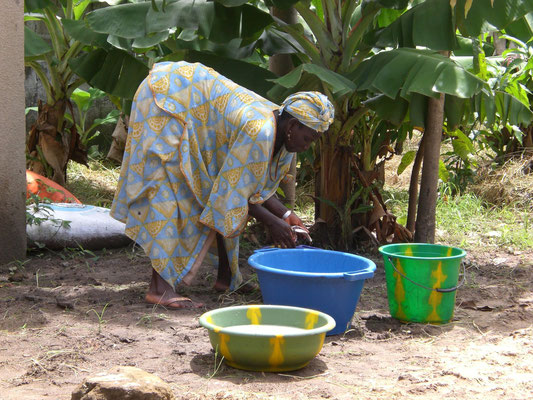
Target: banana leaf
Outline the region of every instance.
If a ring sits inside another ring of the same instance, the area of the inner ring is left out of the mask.
[[[264,0],[266,6],[271,7],[273,6],[281,9],[285,9],[291,6],[301,0]]]
[[[533,13],[533,1],[529,0],[457,0],[455,8],[455,16],[458,29],[463,36],[475,37],[482,33],[504,29],[513,22],[521,19],[528,14]],[[448,0],[432,0],[435,1],[450,1]]]
[[[199,62],[214,69],[218,72],[242,86],[265,97],[268,97],[267,93],[275,85],[271,81],[276,78],[276,75],[266,69],[245,61],[222,57],[204,52],[189,51],[184,58],[188,62]]]
[[[55,3],[50,0],[24,0],[24,6],[25,12],[29,12],[34,11],[41,10],[48,7],[55,7]]]
[[[412,47],[421,46],[437,50],[453,50],[459,47],[456,38],[456,27],[464,37],[476,37],[485,32],[501,30],[508,26],[516,30],[520,29],[523,35],[527,35],[527,28],[532,26],[533,2],[528,0],[457,0],[454,10],[450,7],[450,0],[426,0],[415,5],[387,27],[369,34],[365,39],[365,43],[369,45],[376,45],[381,48],[390,47]]]
[[[132,99],[139,85],[148,74],[149,68],[141,62],[122,50],[114,49],[109,52],[103,49],[98,49],[69,61],[69,65],[76,74],[84,79],[92,86],[104,91],[109,94],[127,99]]]
[[[403,48],[389,51],[384,51],[364,61],[356,71],[352,79],[358,90],[368,90],[373,93],[382,93],[394,99],[400,93],[401,97],[408,99],[412,93],[418,93],[426,96],[437,97],[440,92],[463,98],[468,98],[480,91],[484,84],[482,80],[465,70],[450,59],[432,51]]]
[[[533,13],[529,13],[522,18],[513,22],[507,26],[505,30],[508,35],[515,37],[525,42],[529,41],[533,36]]]
[[[270,56],[276,54],[294,54],[298,52],[303,52],[303,48],[289,35],[286,33],[273,28],[269,26],[258,40],[258,45],[264,53]]]
[[[209,37],[211,30],[211,26],[215,18],[215,3],[202,0],[181,0],[169,4],[165,7],[164,11],[160,10],[156,11],[151,7],[146,14],[146,31],[149,33],[165,31],[176,28],[194,30],[204,37]]]
[[[427,0],[415,6],[400,16],[393,22],[385,28],[381,29],[366,36],[364,40],[366,44],[381,48],[392,47],[412,47],[421,46],[437,50],[450,50],[457,47],[455,32],[449,0]]]
[[[154,33],[173,31],[177,28],[196,32],[198,36],[222,43],[237,38],[241,38],[245,44],[255,41],[260,37],[266,27],[274,22],[268,13],[248,4],[244,4],[232,7],[226,7],[216,2],[204,0],[168,0],[163,9],[161,0],[155,0],[156,10],[151,6],[151,2],[130,3],[99,9],[88,14],[86,18],[90,28],[99,33],[103,33],[127,39],[134,39],[144,37]]]
[[[25,26],[24,29],[24,57],[26,61],[29,61],[41,58],[46,54],[50,54],[53,50],[44,39],[40,38],[42,37]]]
[[[145,36],[147,32],[146,27],[146,17],[148,12],[151,8],[150,2],[143,2],[141,3],[135,3],[123,4],[111,7],[102,8],[91,12],[87,14],[86,19],[88,24],[91,29],[98,33],[102,33],[114,35],[126,38],[133,38]],[[164,30],[164,27],[158,31]]]
[[[262,11],[256,7],[246,4],[242,6],[228,8],[215,3],[215,12],[216,18],[214,18],[211,24],[211,30],[210,34],[204,36],[215,42],[223,43],[231,40],[235,38],[242,38],[245,44],[258,39],[261,35],[266,27],[273,23],[273,19],[269,14]]]
[[[335,96],[342,96],[354,91],[356,87],[353,82],[352,82],[343,76],[335,72],[314,64],[307,63],[299,66],[294,69],[289,73],[282,77],[274,80],[274,82],[286,88],[293,88],[299,85],[304,72],[315,76],[320,81],[327,85]]]
[[[427,109],[427,101],[428,97],[417,94],[413,94],[408,100],[403,98],[398,95],[394,100],[387,96],[381,94],[363,102],[363,104],[374,111],[381,118],[398,126],[405,122],[414,127],[425,128]],[[469,99],[464,99],[446,94],[444,114],[449,129],[453,129],[470,119]]]
[[[247,3],[249,1],[247,0],[216,0],[216,2],[221,4],[226,7],[235,7],[240,6]]]
[[[399,125],[404,122],[406,116],[409,108],[409,102],[399,96],[393,99],[382,94],[370,98],[363,102],[364,105],[375,111],[378,116],[396,125]]]
[[[107,43],[107,39],[108,35],[104,34],[98,33],[90,29],[86,22],[82,20],[71,20],[66,18],[61,21],[66,32],[74,39],[80,42],[85,45],[92,45],[107,49],[110,48],[110,44]]]

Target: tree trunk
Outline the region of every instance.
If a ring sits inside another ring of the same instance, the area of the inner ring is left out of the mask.
[[[296,195],[296,176],[297,172],[296,167],[297,161],[297,157],[295,156],[291,164],[289,172],[292,178],[284,181],[280,184],[280,188],[283,190],[286,204],[289,208],[294,208]],[[290,72],[294,67],[290,54],[277,54],[270,57],[269,62],[269,70],[278,76],[282,76]],[[285,9],[279,9],[275,7],[271,7],[271,14],[287,23],[292,24],[297,23],[297,11],[292,7]]]
[[[125,149],[125,145],[127,140],[128,129],[129,123],[129,117],[126,115],[121,115],[118,120],[116,124],[115,128],[112,134],[112,142],[108,153],[107,158],[115,162],[120,165],[122,162]]]
[[[72,160],[82,164],[87,165],[87,152],[82,144],[75,125],[71,126],[68,130],[66,127],[64,116],[67,106],[71,109],[71,114],[73,114],[69,100],[65,99],[58,99],[54,105],[44,104],[39,100],[37,120],[32,127],[28,138],[27,151],[30,157],[28,169],[50,178],[57,183],[64,186],[66,182],[66,173],[68,161]]]
[[[338,243],[341,233],[341,217],[335,209],[324,202],[320,201],[320,197],[326,199],[343,208],[347,202],[351,189],[351,180],[350,168],[352,157],[352,148],[344,146],[337,146],[333,143],[328,143],[326,137],[321,147],[320,158],[320,168],[319,177],[315,191],[319,204],[317,208],[317,217],[324,221],[328,229],[329,237],[333,240],[333,244]]]
[[[424,155],[424,146],[426,135],[423,135],[422,139],[420,142],[419,148],[416,154],[411,174],[409,189],[409,194],[408,211],[406,227],[413,234],[415,230],[416,217],[418,194],[418,184],[420,169]]]
[[[500,38],[501,34],[497,32],[493,32],[492,37],[493,35],[494,45],[494,49],[493,56],[501,56],[503,53],[507,48],[507,41],[506,39],[502,39]]]
[[[424,135],[425,137],[424,152],[422,174],[414,241],[424,243],[434,243],[435,238],[436,208],[438,181],[439,162],[444,114],[444,94],[440,94],[438,99],[430,98],[428,104],[428,113]]]
[[[66,109],[66,101],[60,100],[53,105],[44,104],[39,100],[37,121],[34,124],[31,129],[28,141],[28,152],[31,158],[29,165],[29,169],[36,172],[41,175],[49,177],[54,181],[63,186],[65,185],[66,175],[66,167],[68,160],[68,146],[60,132],[62,127],[59,126]]]
[[[524,134],[523,141],[523,149],[530,152],[533,151],[533,125],[529,125],[527,128],[523,128],[522,130]]]

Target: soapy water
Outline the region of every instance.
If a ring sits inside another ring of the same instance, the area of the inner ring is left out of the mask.
[[[292,334],[302,334],[306,332],[306,329],[296,327],[279,325],[257,324],[254,325],[251,324],[247,325],[236,325],[223,328],[225,333],[239,333],[244,334],[265,336],[267,335],[274,336]]]

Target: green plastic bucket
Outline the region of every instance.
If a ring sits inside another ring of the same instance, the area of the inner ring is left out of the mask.
[[[413,322],[439,324],[448,323],[453,317],[457,289],[464,283],[464,270],[462,283],[458,284],[461,262],[467,253],[462,249],[440,245],[420,243],[388,244],[379,248],[384,260],[390,316],[403,322]]]

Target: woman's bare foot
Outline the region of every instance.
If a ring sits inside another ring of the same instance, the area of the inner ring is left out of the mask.
[[[223,238],[218,232],[216,236],[219,262],[217,277],[217,279],[213,287],[214,290],[218,292],[224,292],[229,290],[232,277],[228,258],[224,243]],[[247,281],[249,282],[245,282],[232,291],[239,293],[246,294],[258,290],[258,286],[254,283]]]
[[[177,294],[171,286],[167,282],[163,280],[155,270],[153,270],[152,277],[148,291],[145,297],[146,302],[153,304],[160,305],[170,309],[199,308],[203,306],[203,303],[195,302],[188,298]]]
[[[229,289],[230,284],[231,280],[231,272],[228,258],[224,243],[223,238],[218,232],[216,235],[219,264],[218,267],[217,279],[214,285],[214,290],[220,292],[224,292]]]
[[[229,288],[229,284],[225,282],[220,282],[222,281],[217,280],[214,285],[213,288],[215,291],[220,292],[224,292],[228,290]]]

